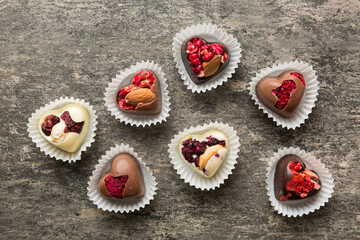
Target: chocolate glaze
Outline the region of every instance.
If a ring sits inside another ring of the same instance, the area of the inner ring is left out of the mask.
[[[123,194],[123,198],[134,198],[141,197],[145,195],[145,186],[143,177],[141,169],[137,160],[131,155],[127,153],[121,153],[116,156],[113,160],[110,170],[105,173],[100,179],[98,185],[99,191],[104,195],[109,198],[115,198],[110,195],[105,185],[105,178],[110,175],[114,177],[118,177],[124,175],[128,175],[129,178],[125,185],[125,188]]]
[[[231,55],[226,46],[226,45],[220,42],[208,42],[202,37],[197,36],[193,36],[189,38],[182,44],[181,53],[182,60],[189,76],[192,81],[196,84],[201,84],[212,79],[225,69],[230,61]],[[223,45],[223,50],[228,54],[228,58],[225,62],[221,64],[220,68],[216,71],[216,73],[208,77],[204,77],[198,78],[194,73],[191,67],[191,62],[188,58],[188,54],[186,52],[188,44],[189,41],[193,39],[194,38],[201,38],[204,42],[204,44],[208,44],[209,45],[218,43]]]
[[[306,167],[305,163],[297,156],[292,154],[288,154],[288,155],[283,156],[278,162],[276,167],[274,179],[274,192],[275,196],[279,201],[281,195],[286,196],[289,192],[293,195],[287,199],[290,200],[303,199],[299,195],[292,191],[288,192],[286,188],[288,181],[292,178],[293,174],[289,168],[289,164],[294,161],[295,162],[299,162],[301,165],[304,172],[306,168]],[[311,181],[312,180],[316,182],[321,186],[321,182],[319,177],[317,173],[314,171],[307,169],[307,170],[312,172],[313,173],[318,177],[316,178],[311,177]],[[321,188],[319,190],[313,189],[310,191],[306,197],[310,197],[319,192]]]
[[[143,70],[147,70],[151,72],[154,76],[155,80],[154,81],[153,88],[152,86],[151,90],[156,96],[156,100],[152,102],[143,104],[144,105],[138,106],[134,109],[136,110],[128,110],[120,108],[118,104],[119,100],[119,97],[117,93],[116,100],[116,104],[119,108],[121,110],[127,113],[135,115],[156,115],[161,113],[162,107],[162,96],[161,87],[158,79],[155,73],[150,70],[146,69],[143,69],[134,74],[134,75],[131,79],[130,84],[126,86],[128,86],[132,84],[133,77]]]
[[[293,72],[298,72],[294,70],[295,71],[288,71],[284,72],[277,77],[266,77],[260,80],[256,86],[256,93],[259,100],[268,108],[272,111],[283,117],[288,118],[294,114],[297,107],[301,100],[305,90],[304,84],[295,76],[289,74]],[[272,94],[273,90],[281,86],[283,81],[290,80],[294,81],[296,85],[296,89],[290,94],[290,99],[286,106],[281,110],[275,107],[277,101],[277,97]]]

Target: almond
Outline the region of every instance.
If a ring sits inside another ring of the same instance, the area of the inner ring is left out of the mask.
[[[133,90],[129,93],[126,95],[125,100],[128,104],[135,106],[136,106],[141,103],[143,104],[151,102],[155,100],[156,98],[155,94],[148,88],[139,88],[134,90]]]
[[[205,167],[207,163],[210,159],[213,156],[222,148],[224,148],[225,147],[219,144],[218,145],[214,145],[207,148],[204,153],[200,156],[199,161],[199,166],[200,170],[203,170]]]
[[[208,77],[216,73],[219,68],[220,68],[222,56],[220,55],[216,55],[208,62],[203,62],[203,70],[205,75],[204,76],[204,77]]]

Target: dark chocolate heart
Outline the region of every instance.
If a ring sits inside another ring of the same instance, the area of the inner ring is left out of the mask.
[[[283,201],[301,199],[313,196],[320,191],[321,187],[321,183],[320,178],[316,172],[311,170],[307,169],[305,164],[297,155],[289,154],[284,156],[278,161],[275,172],[274,181],[274,192],[275,196],[278,200]]]
[[[105,173],[100,179],[98,185],[99,191],[104,195],[109,198],[121,199],[126,198],[134,198],[141,197],[145,195],[145,186],[143,177],[141,169],[137,160],[131,155],[127,153],[121,153],[114,158],[111,166],[110,170]]]
[[[303,76],[299,73],[295,71],[286,71],[281,74],[277,77],[266,77],[262,79],[257,83],[256,88],[256,93],[259,100],[269,109],[283,117],[289,118],[294,114],[297,107],[301,101],[303,95],[305,90],[305,82]]]
[[[121,110],[131,114],[142,115],[156,115],[160,113],[162,108],[161,93],[161,89],[159,81],[154,73],[148,70],[142,70],[135,74],[129,85],[121,89],[118,93],[116,99],[117,105]]]
[[[215,42],[207,42],[205,39],[197,37],[191,37],[184,42],[182,46],[182,50],[181,54],[184,65],[189,75],[191,80],[196,84],[201,84],[212,79],[222,71],[225,69],[229,62],[231,56],[227,48],[224,44]]]

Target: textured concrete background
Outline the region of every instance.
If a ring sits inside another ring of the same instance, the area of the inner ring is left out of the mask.
[[[360,235],[359,178],[359,120],[360,116],[359,97],[359,17],[360,1],[257,1],[208,1],[201,3],[190,1],[124,1],[80,0],[24,1],[0,0],[0,88],[1,94],[0,161],[0,238],[62,239],[79,238],[105,239],[110,238],[161,238],[180,239],[184,238],[209,239],[223,238],[262,239],[358,239]],[[202,192],[184,183],[172,168],[167,151],[167,145],[174,134],[186,127],[208,122],[212,120],[222,121],[235,127],[241,139],[241,146],[237,165],[233,173],[221,188],[211,192]],[[327,205],[309,216],[293,219],[280,216],[271,208],[265,189],[266,162],[279,147],[297,146],[310,152],[327,165],[335,180],[335,193]],[[242,45],[243,56],[235,75],[224,85],[204,94],[194,94],[187,90],[176,70],[171,51],[172,38],[183,27],[203,22],[213,22],[236,37]],[[257,71],[272,64],[295,59],[305,60],[315,67],[320,83],[320,95],[316,106],[305,125],[295,131],[288,131],[278,127],[255,106],[246,89],[247,84]],[[98,210],[87,198],[87,181],[98,159],[111,147],[122,142],[130,143],[150,166],[159,183],[159,190],[154,201],[142,211],[130,214],[116,214]],[[27,120],[34,110],[61,96],[74,96],[89,101],[96,109],[99,119],[96,141],[78,163],[70,164],[48,158],[31,142],[26,130]],[[111,78],[121,70],[143,59],[154,60],[162,66],[168,80],[172,106],[171,116],[166,123],[145,129],[127,126],[114,119],[104,107],[103,96],[104,90]]]

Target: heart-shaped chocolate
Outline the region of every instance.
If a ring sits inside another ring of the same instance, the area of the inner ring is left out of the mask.
[[[53,145],[59,148],[68,152],[76,152],[80,146],[86,134],[88,129],[89,121],[88,111],[84,107],[79,104],[70,104],[65,106],[58,110],[52,110],[47,112],[43,114],[39,120],[39,130],[43,137]]]
[[[185,162],[193,169],[198,173],[204,177],[209,178],[213,176],[217,171],[226,157],[228,146],[228,140],[225,134],[217,130],[212,130],[200,135],[192,135],[184,136],[179,142],[179,150],[180,154]]]
[[[181,54],[184,65],[192,81],[196,84],[201,84],[213,78],[223,70],[225,69],[229,62],[231,56],[227,48],[224,44],[220,43],[212,42],[207,42],[205,39],[197,37],[191,37],[184,42],[182,46],[182,50]]]
[[[138,162],[133,156],[127,153],[123,153],[116,155],[112,162],[110,170],[105,173],[100,179],[98,184],[98,188],[101,193],[105,196],[109,198],[117,199],[130,198],[136,198],[141,197],[145,195],[145,186],[142,172]]]
[[[278,161],[275,172],[274,181],[274,193],[276,198],[281,201],[293,200],[306,198],[312,196],[320,191],[321,187],[321,183],[320,178],[316,172],[311,170],[307,169],[305,164],[297,155],[289,154],[284,156]]]
[[[149,70],[142,70],[135,74],[129,85],[121,89],[118,93],[116,99],[117,105],[121,110],[131,114],[142,115],[156,115],[160,113],[162,108],[161,93],[161,89],[159,81],[154,73]]]
[[[259,100],[268,108],[279,115],[286,118],[293,116],[297,107],[301,101],[305,90],[305,81],[303,76],[299,72],[293,71],[286,71],[281,74],[277,77],[266,77],[262,79],[257,83],[256,88],[256,93]]]

